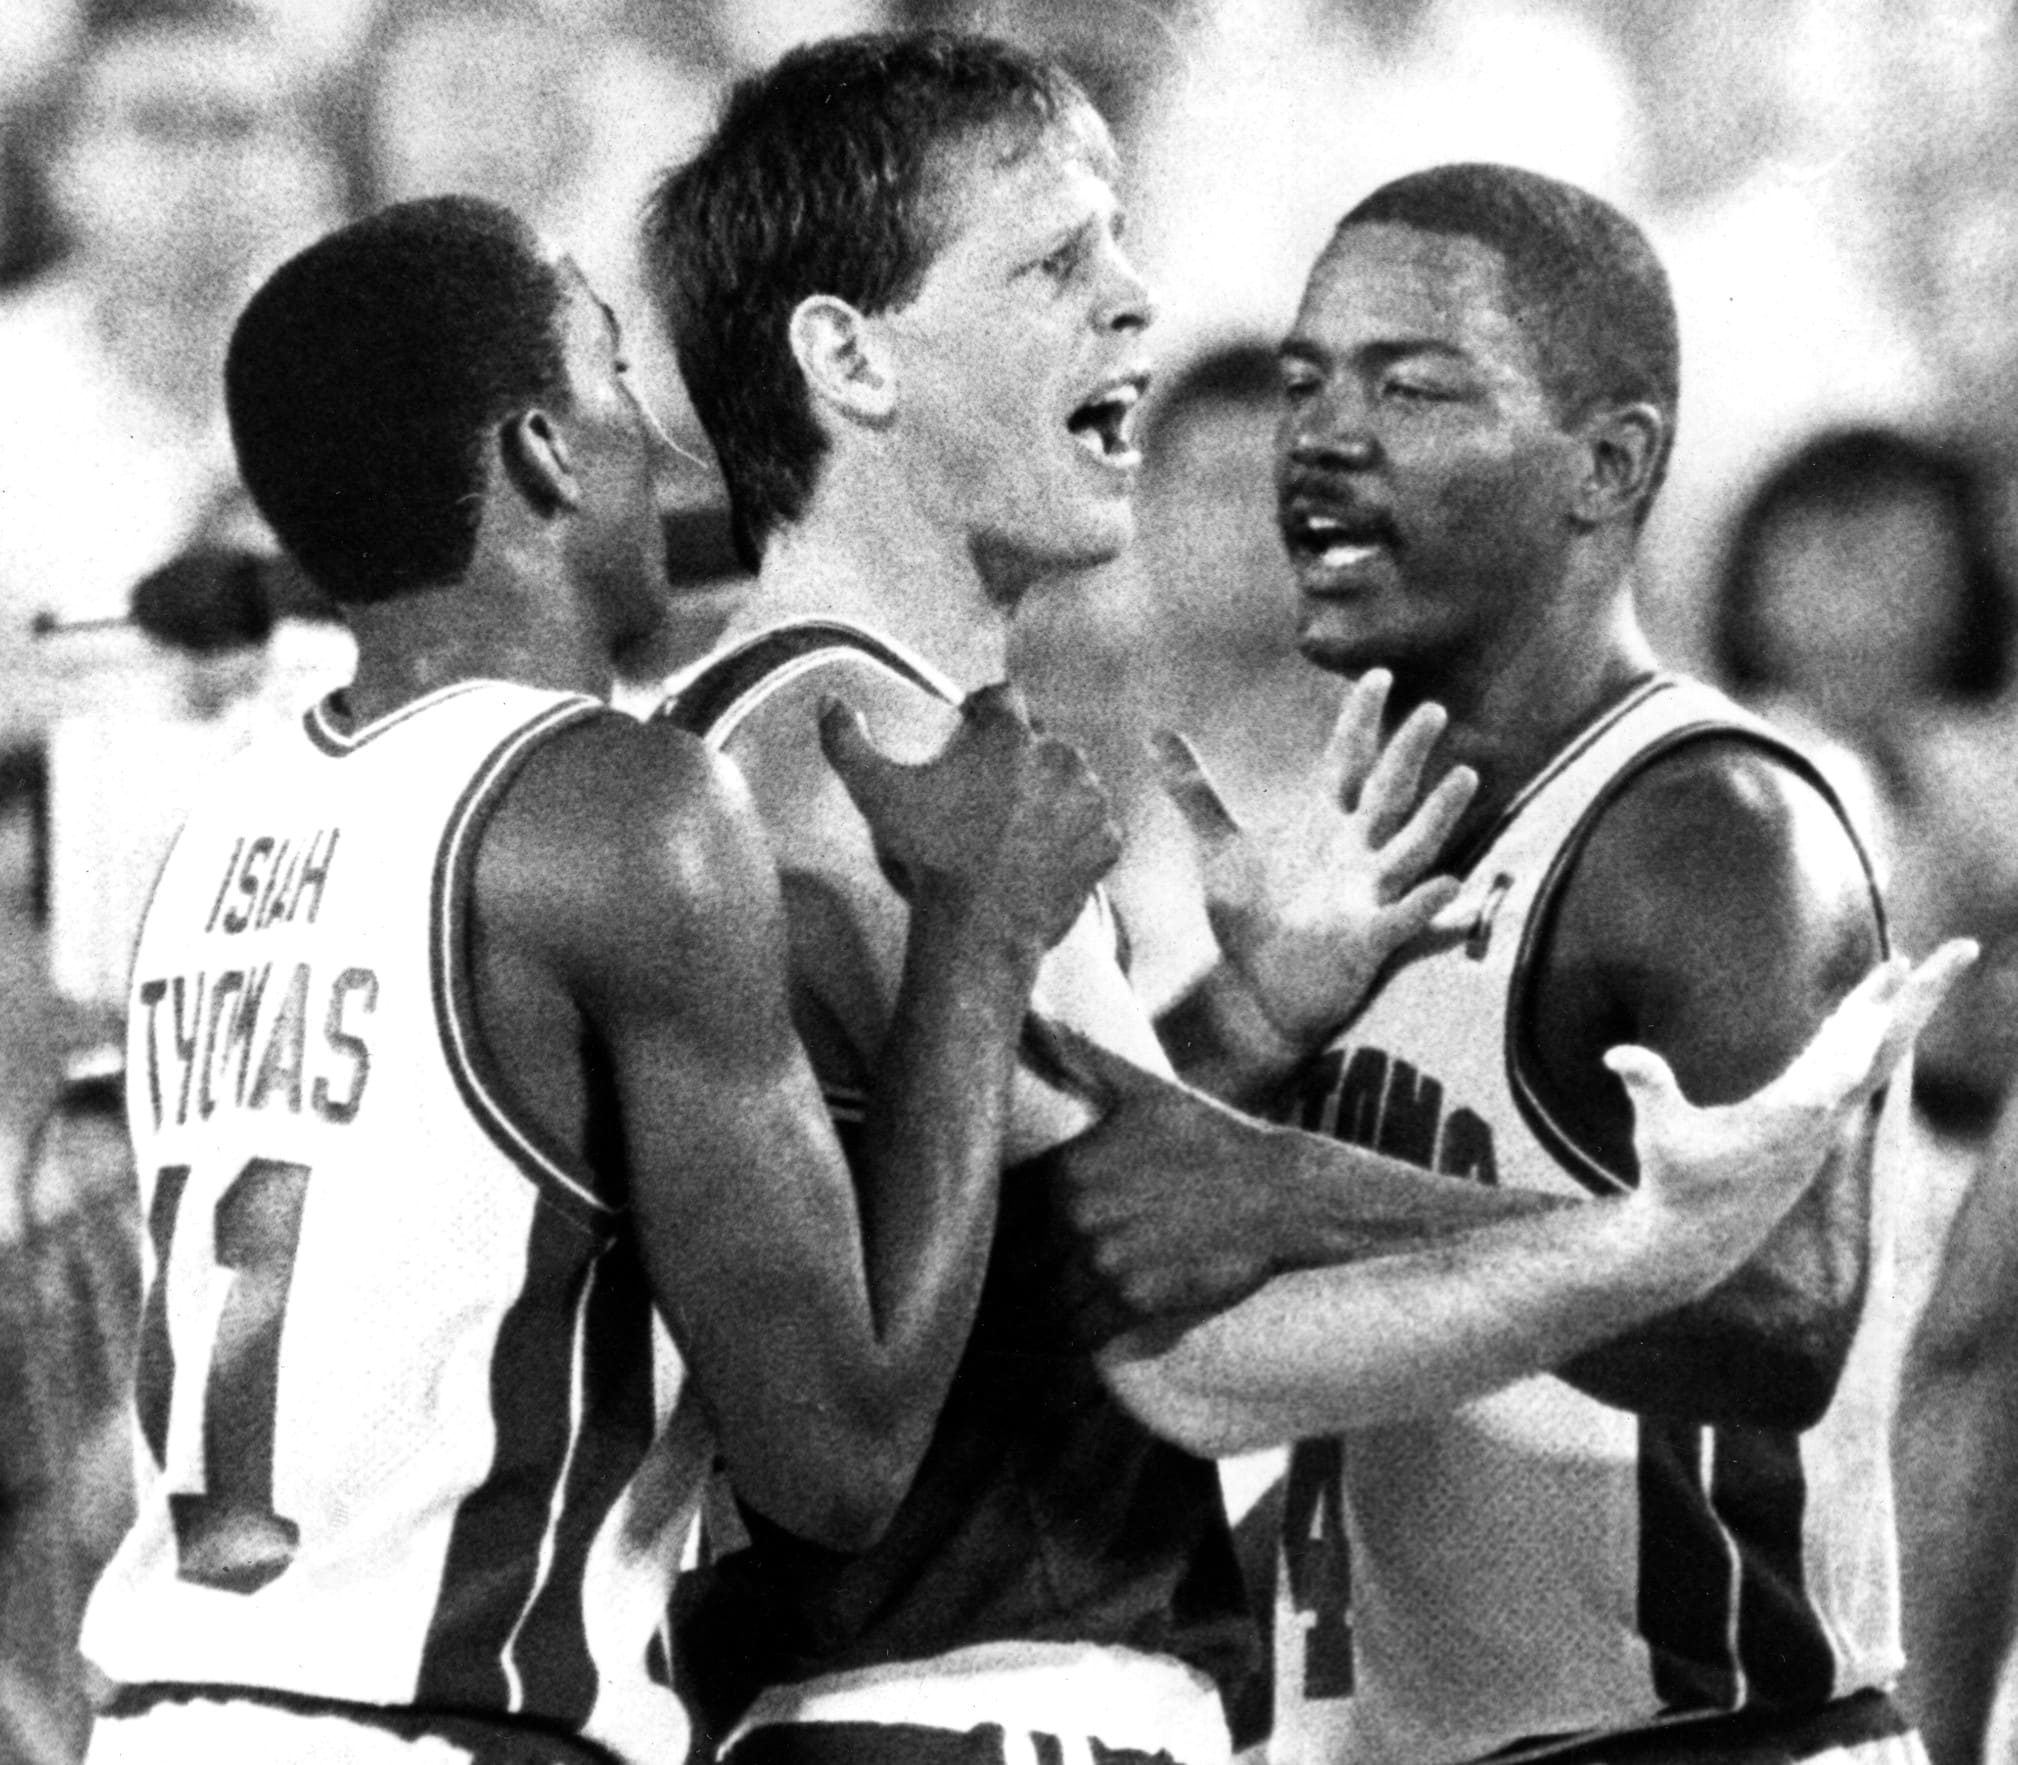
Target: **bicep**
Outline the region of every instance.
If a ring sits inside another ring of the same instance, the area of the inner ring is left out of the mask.
[[[1881,926],[1859,851],[1831,805],[1805,781],[1765,757],[1707,750],[1609,811],[1567,880],[1535,977],[1525,1040],[1549,1106],[1600,1164],[1633,1179],[1632,1117],[1621,1086],[1599,1064],[1606,1046],[1627,1040],[1653,1048],[1669,1062],[1685,1095],[1698,1104],[1736,1102],[1776,1078],[1810,1040],[1835,1004],[1882,955]],[[1566,1372],[1593,1395],[1634,1408],[1667,1402],[1701,1415],[1812,1415],[1827,1403],[1855,1330],[1867,1277],[1875,1124],[1869,1115],[1847,1124],[1822,1176],[1750,1262],[1708,1297]],[[1766,1388],[1806,1393],[1796,1403]]]
[[[1634,1172],[1631,1112],[1623,1086],[1602,1062],[1608,1047],[1628,1041],[1649,1047],[1666,1059],[1685,1095],[1697,1105],[1729,1103],[1754,1093],[1786,1068],[1849,989],[1883,956],[1882,933],[1869,877],[1853,839],[1827,798],[1783,763],[1739,744],[1718,741],[1688,746],[1639,774],[1596,819],[1550,905],[1516,1003],[1519,1074],[1583,1150],[1630,1182]]]

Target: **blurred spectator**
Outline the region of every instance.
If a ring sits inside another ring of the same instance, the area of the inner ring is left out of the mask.
[[[432,193],[463,192],[490,198],[521,213],[571,253],[620,314],[634,382],[657,415],[690,449],[706,455],[669,348],[651,317],[638,254],[637,219],[654,176],[697,143],[710,122],[723,75],[711,60],[676,59],[671,47],[683,33],[630,29],[630,10],[607,0],[408,0],[385,10],[362,60],[361,116],[366,178],[371,205]],[[669,495],[698,502],[719,494],[711,473],[695,473],[672,485]],[[702,52],[715,50],[714,32],[684,34]]]
[[[1671,279],[1680,322],[1683,369],[1677,440],[1671,468],[1641,549],[1641,607],[1651,637],[1667,659],[1686,668],[1706,666],[1707,586],[1714,580],[1720,539],[1765,463],[1823,427],[1919,421],[1933,402],[1935,383],[1927,350],[1868,239],[1871,226],[1908,227],[1910,216],[1873,210],[1866,168],[1850,150],[1861,117],[1841,104],[1849,69],[1860,51],[1884,68],[1894,50],[1878,33],[1856,35],[1869,9],[1819,0],[1690,0],[1690,4],[1655,8],[1592,7],[1631,58],[1643,128],[1638,191],[1625,205],[1646,225]],[[1865,115],[1892,104],[1886,92]]]
[[[230,327],[249,287],[288,252],[341,217],[346,183],[316,106],[282,40],[246,8],[181,4],[94,36],[59,97],[45,149],[44,179],[63,249],[57,264],[0,307],[0,375],[19,417],[0,437],[0,651],[0,744],[47,743],[52,972],[59,993],[90,1011],[116,1012],[140,903],[180,814],[182,783],[244,735],[223,702],[267,676],[265,664],[192,662],[125,630],[22,641],[37,614],[66,627],[119,620],[137,583],[182,552],[237,524],[269,554],[263,530],[243,522],[222,414],[221,367]]]
[[[2018,776],[2009,759],[2018,740],[2018,702],[2012,697],[2014,608],[2000,562],[1988,484],[1970,457],[1889,429],[1847,429],[1819,435],[1768,474],[1739,518],[1712,623],[1718,671],[1733,690],[1770,716],[1835,744],[1840,772],[1874,832],[1898,942],[1920,955],[1951,934],[1978,937],[1986,953],[1921,1039],[1916,1094],[1937,1127],[1972,1135],[1985,1131],[2018,1059]]]
[[[1420,0],[1376,6],[1240,3],[1162,7],[1174,26],[1148,52],[1159,78],[1141,101],[1145,113],[1131,167],[1142,264],[1157,289],[1166,334],[1181,340],[1247,327],[1269,335],[1287,326],[1310,263],[1347,207],[1387,177],[1442,161],[1482,159],[1527,166],[1611,196],[1630,176],[1636,119],[1626,68],[1610,42],[1564,0]]]
[[[1119,800],[1127,847],[1109,886],[1131,937],[1132,977],[1141,996],[1160,1006],[1211,963],[1216,948],[1204,918],[1189,833],[1155,782],[1144,740],[1155,728],[1175,728],[1192,740],[1237,816],[1265,815],[1305,774],[1337,711],[1341,683],[1304,662],[1297,651],[1295,589],[1278,533],[1271,461],[1280,381],[1272,344],[1238,340],[1203,353],[1154,399],[1141,436],[1146,468],[1138,501],[1138,537],[1131,557],[1108,572],[1047,587],[1019,619],[1011,667],[1043,714],[1086,744],[1094,764]]]
[[[118,615],[135,580],[176,551],[233,475],[220,419],[223,346],[240,301],[258,275],[341,213],[342,178],[280,50],[258,26],[223,15],[201,21],[138,26],[96,39],[70,77],[47,144],[45,181],[64,251],[58,265],[0,307],[0,379],[20,417],[0,438],[0,616],[16,635],[41,608],[69,619]]]
[[[42,1127],[23,1176],[18,1233],[0,1237],[0,1504],[0,1759],[59,1763],[79,1756],[88,1725],[85,1671],[75,1648],[84,1598],[125,1529],[132,1493],[127,1408],[140,1306],[137,1195],[125,1127],[123,1087],[117,1065],[76,1066]]]

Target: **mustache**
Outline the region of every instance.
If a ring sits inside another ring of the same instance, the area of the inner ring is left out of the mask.
[[[1321,518],[1338,524],[1340,537],[1353,543],[1399,544],[1400,534],[1389,511],[1360,502],[1348,488],[1312,475],[1284,480],[1277,493],[1278,523],[1287,537],[1299,537],[1310,520]]]

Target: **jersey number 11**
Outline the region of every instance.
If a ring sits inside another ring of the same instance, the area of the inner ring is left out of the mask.
[[[214,1262],[233,1273],[202,1388],[202,1493],[171,1493],[168,1498],[176,1535],[180,1579],[231,1593],[252,1594],[287,1570],[299,1545],[299,1526],[274,1509],[273,1465],[282,1323],[293,1276],[310,1173],[305,1165],[253,1157],[222,1192],[214,1211]],[[169,1426],[175,1383],[175,1355],[168,1328],[168,1265],[190,1166],[172,1165],[159,1170],[148,1223],[158,1269],[144,1309],[136,1381],[136,1404],[141,1430],[156,1463],[166,1473]]]

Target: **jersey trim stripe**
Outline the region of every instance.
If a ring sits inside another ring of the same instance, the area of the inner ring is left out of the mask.
[[[1659,674],[1646,681],[1570,738],[1552,760],[1511,799],[1496,817],[1455,855],[1449,870],[1460,876],[1468,876],[1505,834],[1513,822],[1533,803],[1550,784],[1625,718],[1659,694],[1681,687],[1680,677]]]
[[[721,656],[708,661],[675,688],[656,713],[720,750],[749,715],[785,686],[824,665],[850,655],[862,656],[936,697],[955,703],[960,695],[936,671],[865,629],[833,621],[812,621],[781,626],[759,634]]]
[[[1808,1495],[1797,1434],[1784,1430],[1737,1426],[1717,1430],[1711,1497],[1723,1523],[1748,1545],[1739,1591],[1738,1659],[1754,1705],[1771,1709],[1804,1709],[1829,1700],[1836,1692],[1840,1665],[1831,1639],[1807,1592],[1803,1540]]]
[[[337,759],[354,752],[416,716],[461,695],[492,683],[477,678],[451,683],[395,709],[377,721],[348,732],[337,723],[334,702],[339,695],[333,693],[307,708],[303,716],[303,726],[311,744],[324,753]]]
[[[1649,1647],[1654,1690],[1666,1712],[1732,1710],[1744,1702],[1744,1684],[1737,1653],[1737,1560],[1734,1544],[1717,1519],[1707,1495],[1711,1431],[1698,1424],[1670,1417],[1640,1416],[1638,1473],[1641,1525],[1637,1628]]]
[[[479,768],[451,816],[439,849],[432,893],[431,926],[431,972],[437,1023],[446,1062],[465,1104],[492,1141],[577,1223],[603,1228],[617,1209],[600,1194],[591,1168],[542,1127],[516,1110],[481,1034],[467,958],[476,867],[484,827],[508,783],[540,743],[558,730],[609,712],[598,700],[578,699],[549,708],[500,744]]]
[[[576,1723],[586,1723],[597,1694],[598,1665],[590,1649],[583,1602],[587,1560],[600,1524],[645,1460],[654,1436],[652,1299],[643,1269],[627,1240],[615,1240],[599,1255],[585,1293],[581,1314],[577,1388],[582,1409],[604,1420],[598,1428],[577,1438],[564,1473],[553,1529],[551,1570],[524,1613],[512,1649],[531,1706],[569,1711]]]
[[[580,1399],[577,1365],[581,1351],[580,1330],[558,1328],[553,1312],[562,1306],[578,1317],[583,1294],[568,1294],[566,1276],[579,1257],[579,1226],[555,1207],[534,1209],[523,1286],[498,1330],[489,1371],[494,1440],[490,1471],[457,1509],[416,1684],[415,1700],[419,1705],[514,1710],[523,1704],[521,1680],[509,1657],[552,1556],[550,1532],[567,1465],[574,1451]]]
[[[537,1555],[537,1568],[528,1596],[513,1623],[503,1651],[502,1666],[510,1690],[508,1707],[516,1712],[528,1704],[525,1672],[518,1659],[526,1624],[543,1593],[555,1583],[558,1538],[566,1506],[566,1486],[581,1444],[584,1413],[585,1317],[589,1301],[598,1280],[601,1257],[589,1267],[575,1307],[570,1336],[567,1424],[567,1444],[549,1505]],[[571,1720],[579,1721],[581,1712],[569,1710]]]

